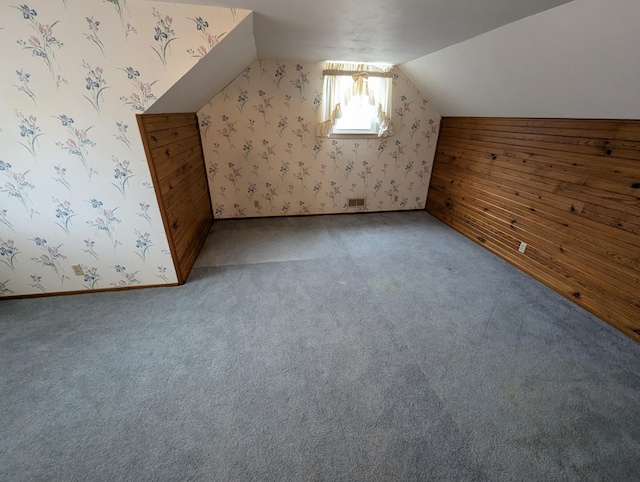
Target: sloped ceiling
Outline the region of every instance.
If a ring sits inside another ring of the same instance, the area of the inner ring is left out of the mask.
[[[319,1],[298,0],[180,0],[176,3],[199,4],[252,10],[254,14],[255,34],[258,57],[262,59],[298,60],[303,61],[340,60],[375,61],[392,63],[398,65],[471,38],[506,24],[563,4],[569,0],[326,0]]]
[[[205,56],[147,110],[147,114],[158,113],[197,112],[201,108],[249,65],[257,59],[257,54],[253,32],[253,14],[249,14]]]
[[[640,118],[640,30],[637,23],[640,18],[640,0],[576,0],[563,6],[529,17],[402,65],[403,70],[443,116],[567,117],[574,118]]]
[[[253,10],[253,30],[256,58],[306,61],[337,60],[384,61],[398,65],[444,116],[565,117],[598,118],[640,118],[640,98],[638,92],[640,37],[637,21],[640,17],[640,0],[396,0],[327,0],[320,2],[292,0],[181,0],[176,3],[192,3]],[[198,88],[183,88],[182,82],[175,87],[176,99],[195,96]],[[213,78],[225,69],[218,63],[207,71]],[[166,104],[160,103],[153,109],[160,109]]]

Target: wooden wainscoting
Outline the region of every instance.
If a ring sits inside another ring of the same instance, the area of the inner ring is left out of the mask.
[[[427,203],[427,211],[450,226],[640,342],[640,121],[550,119],[442,118],[440,132]],[[529,244],[524,254],[518,252],[521,241]]]
[[[184,283],[210,230],[213,220],[213,216],[197,117],[195,113],[181,113],[179,114],[142,114],[137,117],[161,212],[179,282]]]

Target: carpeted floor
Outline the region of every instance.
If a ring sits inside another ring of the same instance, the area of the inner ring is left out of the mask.
[[[0,480],[205,480],[228,481],[581,480],[640,481],[640,345],[420,211],[361,215],[217,221],[186,286],[0,302]]]

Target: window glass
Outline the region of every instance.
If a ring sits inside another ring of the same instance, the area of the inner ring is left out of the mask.
[[[368,104],[368,98],[353,98],[347,105],[342,108],[342,117],[338,119],[334,127],[335,134],[346,133],[375,133],[377,124],[375,113],[375,106]]]

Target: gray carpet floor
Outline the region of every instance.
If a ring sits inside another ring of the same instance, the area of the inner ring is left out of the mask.
[[[360,215],[217,221],[186,286],[0,302],[0,480],[205,480],[228,481],[581,480],[640,481],[640,345],[421,211]]]

